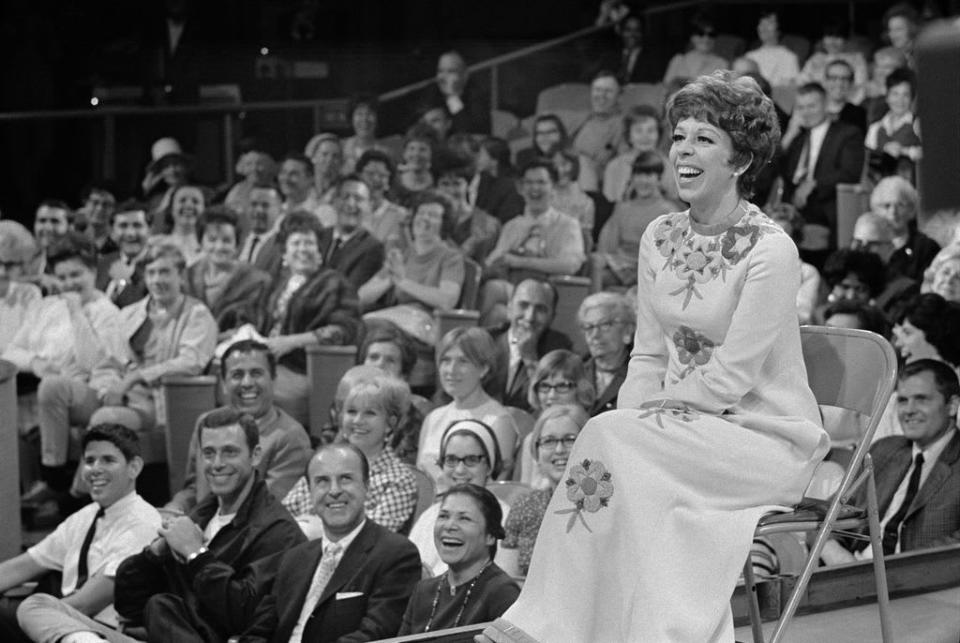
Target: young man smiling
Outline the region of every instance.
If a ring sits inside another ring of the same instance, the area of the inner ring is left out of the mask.
[[[162,522],[159,513],[136,493],[135,484],[143,466],[137,434],[125,427],[112,424],[99,424],[88,429],[82,437],[83,453],[82,475],[90,487],[92,503],[69,517],[51,534],[24,554],[0,564],[0,592],[52,571],[62,572],[61,599],[48,594],[35,594],[22,603],[17,613],[25,637],[7,615],[0,613],[0,638],[5,641],[55,641],[73,630],[63,625],[71,621],[71,614],[96,618],[103,623],[116,625],[117,619],[112,606],[116,571],[121,562],[147,544],[155,535]]]

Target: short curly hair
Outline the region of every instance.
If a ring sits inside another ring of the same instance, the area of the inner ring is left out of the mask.
[[[871,298],[877,297],[884,289],[886,285],[885,269],[882,261],[878,255],[868,251],[843,248],[831,254],[825,261],[822,273],[823,277],[831,289],[838,285],[850,274],[854,274],[862,283],[866,285]]]
[[[682,119],[690,118],[707,122],[727,133],[732,141],[734,153],[729,163],[734,166],[742,166],[749,162],[748,169],[739,176],[737,186],[740,195],[747,198],[752,196],[755,183],[760,173],[772,159],[780,140],[780,127],[772,100],[765,96],[755,81],[748,77],[738,77],[731,71],[721,70],[707,76],[701,76],[678,91],[668,102],[666,110],[671,129]]]

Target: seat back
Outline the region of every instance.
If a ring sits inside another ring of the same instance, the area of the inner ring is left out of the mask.
[[[309,412],[309,421],[308,434],[319,438],[322,429],[329,419],[329,410],[333,403],[337,387],[342,376],[356,363],[357,346],[348,346],[315,345],[307,348],[307,372],[310,385]]]
[[[663,104],[666,90],[665,86],[660,83],[632,83],[624,86],[621,95],[621,107],[625,110],[642,104],[651,106],[659,110]]]
[[[418,468],[411,465],[405,464],[406,468],[413,474],[416,479],[417,487],[417,502],[415,506],[413,514],[401,529],[401,533],[408,534],[410,530],[422,513],[435,502],[436,492],[436,483],[430,475]]]
[[[541,114],[551,112],[555,113],[561,111],[579,111],[588,113],[591,109],[590,96],[590,85],[583,83],[565,83],[546,88],[540,92],[537,99],[536,113]]]
[[[457,308],[473,310],[477,309],[477,302],[479,294],[482,269],[476,261],[468,258],[464,258],[464,277],[460,297]]]
[[[573,343],[573,351],[581,356],[587,351],[585,340],[579,326],[577,315],[580,305],[590,292],[591,283],[590,278],[575,276],[555,276],[550,279],[558,291],[558,300],[551,328],[567,335]]]
[[[837,187],[837,239],[838,247],[844,248],[849,246],[852,239],[856,220],[862,213],[870,211],[869,198],[869,191],[860,184],[849,184],[839,183]]]
[[[487,489],[491,491],[495,496],[507,505],[512,505],[518,497],[532,491],[532,487],[522,482],[516,481],[492,481],[487,485]]]
[[[183,487],[190,441],[199,416],[217,406],[216,397],[217,377],[209,374],[199,376],[165,376],[162,380],[162,392],[166,409],[165,447],[170,493],[175,493]]]
[[[0,532],[0,560],[7,560],[21,553],[20,495],[19,482],[17,407],[16,374],[17,370],[14,364],[5,360],[0,360],[0,410],[0,452],[3,456],[3,462],[0,468],[0,516],[3,516],[4,527]]]
[[[448,332],[456,328],[463,327],[473,327],[478,325],[479,321],[479,312],[475,310],[465,310],[461,309],[453,310],[441,310],[438,309],[434,311],[437,333],[436,342],[438,347],[442,339]]]

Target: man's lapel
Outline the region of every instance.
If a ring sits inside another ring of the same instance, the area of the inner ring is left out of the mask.
[[[344,553],[332,576],[326,586],[318,602],[318,606],[324,603],[354,577],[366,560],[367,554],[375,543],[375,537],[373,523],[368,517],[366,523],[354,540]]]

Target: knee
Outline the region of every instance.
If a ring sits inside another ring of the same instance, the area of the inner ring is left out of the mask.
[[[147,601],[144,608],[144,626],[148,633],[157,633],[163,625],[182,620],[180,615],[184,608],[184,603],[181,597],[167,593],[153,595]]]
[[[90,418],[89,425],[94,426],[100,424],[118,424],[126,427],[134,431],[141,431],[143,428],[143,421],[140,415],[134,410],[126,407],[112,406],[107,406],[96,410]]]
[[[71,384],[69,378],[58,376],[50,376],[41,379],[37,391],[38,402],[42,405],[54,403],[61,403],[67,400],[68,389]]]
[[[49,594],[40,593],[29,596],[21,602],[16,611],[17,621],[22,629],[27,629],[39,614],[46,612],[52,609],[56,609],[61,600]]]

